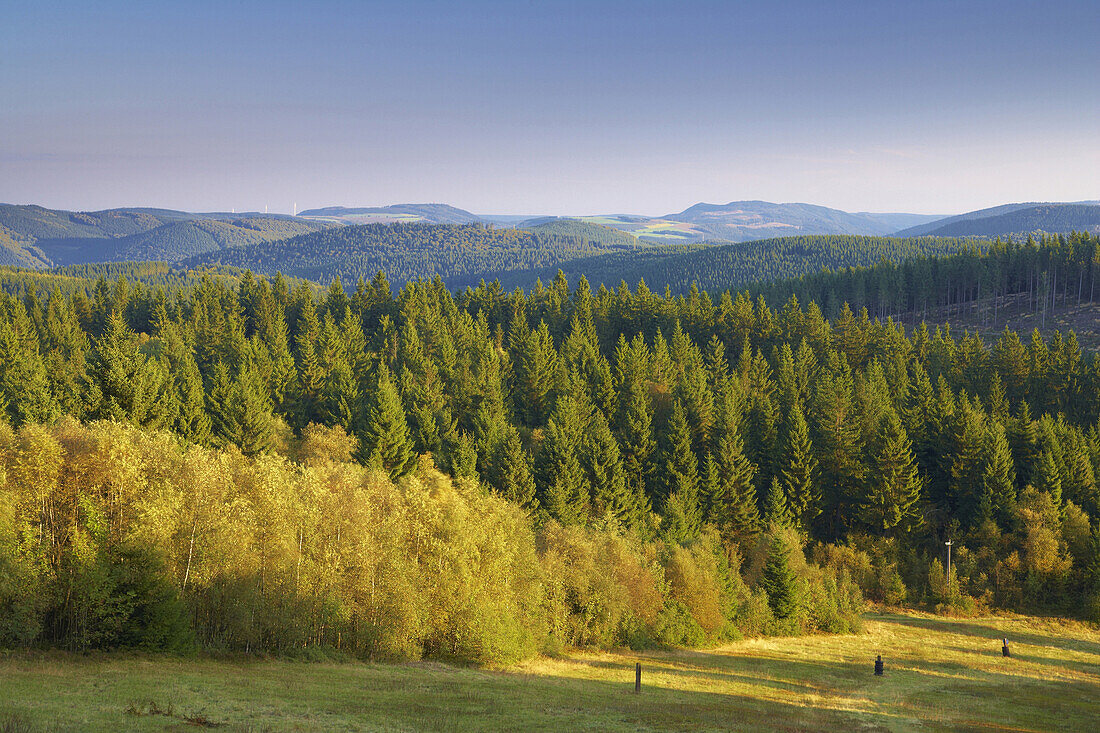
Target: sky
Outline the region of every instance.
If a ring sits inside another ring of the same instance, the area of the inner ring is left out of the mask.
[[[366,206],[408,202],[443,202],[484,214],[672,213],[695,203],[754,199],[807,202],[849,210],[950,214],[1007,202],[1100,199],[1100,3],[1095,0],[719,2],[571,1],[323,2],[74,2],[5,3],[0,30],[0,201],[82,210],[139,205],[195,210],[297,210],[328,205]]]

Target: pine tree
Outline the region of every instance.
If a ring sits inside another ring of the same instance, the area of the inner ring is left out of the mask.
[[[994,518],[1002,528],[1010,525],[1016,515],[1016,476],[1011,452],[1004,427],[995,419],[989,426],[986,451],[987,459],[983,474],[983,505],[982,512],[983,518]]]
[[[388,368],[383,364],[378,364],[375,387],[368,397],[360,436],[360,455],[364,464],[381,468],[395,480],[409,471],[416,460],[404,411],[399,396],[390,376]]]
[[[882,417],[870,446],[871,454],[867,483],[860,512],[861,519],[876,533],[887,534],[908,529],[917,521],[917,503],[920,498],[920,479],[915,465],[910,442],[896,414],[891,410]]]
[[[783,456],[779,475],[793,522],[808,533],[812,522],[821,513],[821,490],[817,480],[817,465],[809,435],[809,430],[800,403],[794,402],[788,415],[788,425]]]
[[[536,487],[527,455],[523,448],[518,431],[510,425],[498,434],[492,453],[492,458],[486,480],[491,487],[507,499],[519,505],[530,512],[537,508]]]
[[[785,543],[779,534],[774,534],[771,540],[761,579],[761,585],[767,594],[769,605],[775,618],[781,620],[789,618],[797,613],[801,605],[798,578],[790,566],[789,553]]]
[[[765,503],[765,510],[764,514],[765,522],[769,527],[782,526],[788,526],[791,522],[791,517],[784,492],[778,478],[773,478],[768,491]]]
[[[692,447],[692,440],[683,404],[676,399],[665,431],[661,467],[663,510],[665,519],[661,533],[670,541],[686,544],[697,536],[701,525],[702,517],[698,492],[698,463]]]
[[[154,359],[149,359],[139,352],[136,336],[117,313],[108,315],[103,336],[96,341],[89,360],[86,390],[89,418],[126,421],[142,427],[157,428],[164,426],[170,413],[176,395],[169,389],[168,378],[164,365]]]
[[[714,454],[717,470],[717,479],[709,500],[711,519],[720,529],[726,540],[742,540],[755,533],[759,527],[759,513],[754,481],[758,469],[746,458],[740,433],[736,397],[730,387],[721,394],[719,418],[715,431],[716,439]]]

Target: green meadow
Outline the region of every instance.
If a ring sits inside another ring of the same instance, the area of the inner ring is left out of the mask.
[[[110,654],[13,653],[0,660],[0,731],[192,730],[197,726],[246,731],[412,730],[892,730],[1089,731],[1100,721],[1100,632],[1075,622],[1019,616],[951,619],[916,613],[870,613],[862,634],[749,640],[711,650],[676,650],[635,653],[571,653],[555,658],[539,658],[501,669],[461,668],[436,663],[384,664],[276,659],[142,656]],[[642,692],[633,694],[635,662],[643,664]],[[875,654],[885,658],[885,676],[872,674]],[[1012,657],[1002,657],[1001,637],[1008,637]]]

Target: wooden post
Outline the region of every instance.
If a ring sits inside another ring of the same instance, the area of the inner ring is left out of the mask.
[[[641,666],[640,662],[637,662],[635,672],[635,689],[634,691],[637,695],[641,690]]]

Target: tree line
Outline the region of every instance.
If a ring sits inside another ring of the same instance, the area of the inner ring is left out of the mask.
[[[397,282],[440,275],[453,288],[476,284],[483,277],[492,278],[504,273],[556,266],[572,259],[602,252],[635,249],[635,241],[585,225],[536,227],[532,230],[495,228],[482,224],[449,224],[393,223],[337,227],[261,245],[229,248],[196,256],[182,262],[186,267],[218,265],[248,269],[269,274],[280,272],[327,284],[338,278],[351,282],[383,270]]]
[[[778,303],[793,295],[804,302],[813,301],[822,305],[827,316],[835,316],[845,302],[854,308],[867,307],[873,316],[918,323],[937,310],[948,317],[971,313],[984,304],[981,316],[983,326],[997,327],[1004,305],[1012,299],[1023,299],[1025,307],[1040,317],[1045,328],[1046,317],[1060,308],[1094,302],[1097,295],[1096,281],[1100,278],[1100,236],[1083,233],[1072,233],[974,243],[947,257],[915,256],[895,261],[884,260],[867,267],[853,267],[823,271],[755,287],[752,292]]]

